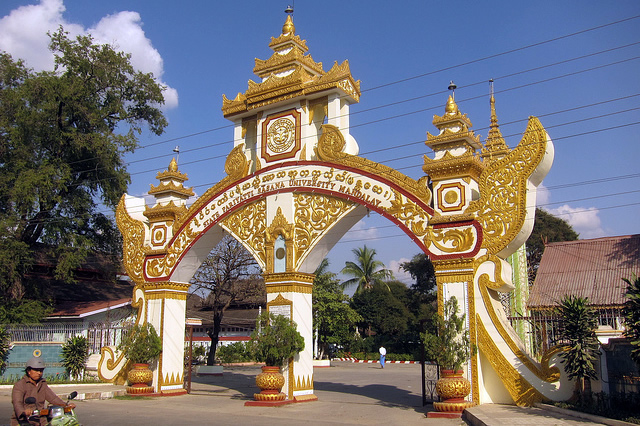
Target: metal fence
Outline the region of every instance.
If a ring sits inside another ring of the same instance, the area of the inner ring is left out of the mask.
[[[117,346],[126,332],[125,327],[102,323],[95,323],[91,324],[87,327],[82,324],[70,323],[44,323],[46,324],[28,325],[9,325],[5,327],[9,334],[11,342],[55,342],[64,343],[73,336],[82,336],[86,337],[90,347],[89,354],[93,354],[100,353],[101,348],[105,346]]]
[[[530,349],[531,355],[538,359],[550,348],[556,345],[563,343],[560,337],[559,332],[561,320],[552,310],[541,310],[537,311],[531,311],[531,316],[509,316],[508,318],[513,328],[518,329],[519,322],[527,322],[529,326],[528,341],[524,343]],[[597,308],[598,312],[598,325],[603,329],[608,328],[612,330],[620,330],[622,327],[622,313],[621,308]],[[522,336],[524,341],[528,336]]]
[[[436,384],[440,377],[439,376],[440,369],[438,365],[434,362],[426,361],[421,361],[422,366],[423,392],[423,406],[429,403],[440,400],[436,392]]]

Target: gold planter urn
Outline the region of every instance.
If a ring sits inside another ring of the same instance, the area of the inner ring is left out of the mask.
[[[153,382],[153,373],[150,369],[148,364],[140,363],[136,363],[131,370],[127,373],[127,378],[130,385],[126,390],[128,394],[146,394],[153,393],[153,387],[149,385]]]
[[[262,372],[256,376],[256,384],[262,391],[253,395],[256,401],[265,401],[269,402],[285,400],[286,396],[281,390],[285,383],[285,379],[278,366],[262,366]]]
[[[433,405],[436,411],[440,412],[457,413],[461,413],[465,409],[474,405],[473,403],[465,400],[471,389],[470,381],[463,377],[463,370],[441,370],[442,376],[436,383],[436,391],[441,400],[440,402],[434,402]]]

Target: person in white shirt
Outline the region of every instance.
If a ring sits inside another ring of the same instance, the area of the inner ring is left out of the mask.
[[[384,368],[385,363],[386,351],[386,350],[382,345],[379,350],[380,356],[380,362],[381,368]]]

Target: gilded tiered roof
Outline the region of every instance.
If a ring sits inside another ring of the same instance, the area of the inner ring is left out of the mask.
[[[426,145],[435,150],[449,148],[457,146],[466,146],[472,150],[481,148],[479,135],[476,135],[470,128],[472,124],[466,114],[461,113],[452,95],[450,95],[445,108],[445,114],[441,116],[434,115],[433,120],[433,125],[437,127],[441,132],[437,135],[433,135],[427,132],[427,138]]]
[[[191,188],[184,188],[182,183],[188,179],[187,175],[179,171],[175,157],[170,163],[168,169],[162,172],[159,172],[156,177],[161,183],[157,186],[151,185],[151,189],[147,192],[151,195],[156,195],[166,193],[170,193],[179,197],[180,198],[187,198],[195,195]]]
[[[224,94],[222,110],[225,117],[229,117],[286,100],[311,95],[332,89],[339,89],[355,102],[359,102],[360,92],[360,81],[354,80],[350,72],[349,64],[346,60],[341,64],[335,63],[328,72],[323,71],[322,62],[315,62],[311,56],[306,53],[308,49],[305,41],[295,34],[295,29],[292,18],[288,15],[282,30],[282,34],[276,38],[272,37],[269,46],[274,52],[270,58],[266,60],[256,59],[253,71],[261,80],[257,82],[249,80],[246,93],[240,93],[231,101]]]

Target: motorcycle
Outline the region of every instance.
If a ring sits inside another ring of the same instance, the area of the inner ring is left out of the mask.
[[[73,409],[69,406],[69,402],[77,396],[77,392],[75,391],[68,395],[66,406],[56,406],[50,405],[46,408],[39,410],[34,410],[31,416],[26,419],[18,419],[21,426],[28,426],[32,424],[31,422],[39,423],[42,416],[47,417],[47,426],[81,426],[77,418]],[[35,404],[37,400],[33,397],[29,397],[25,399],[25,404]]]

